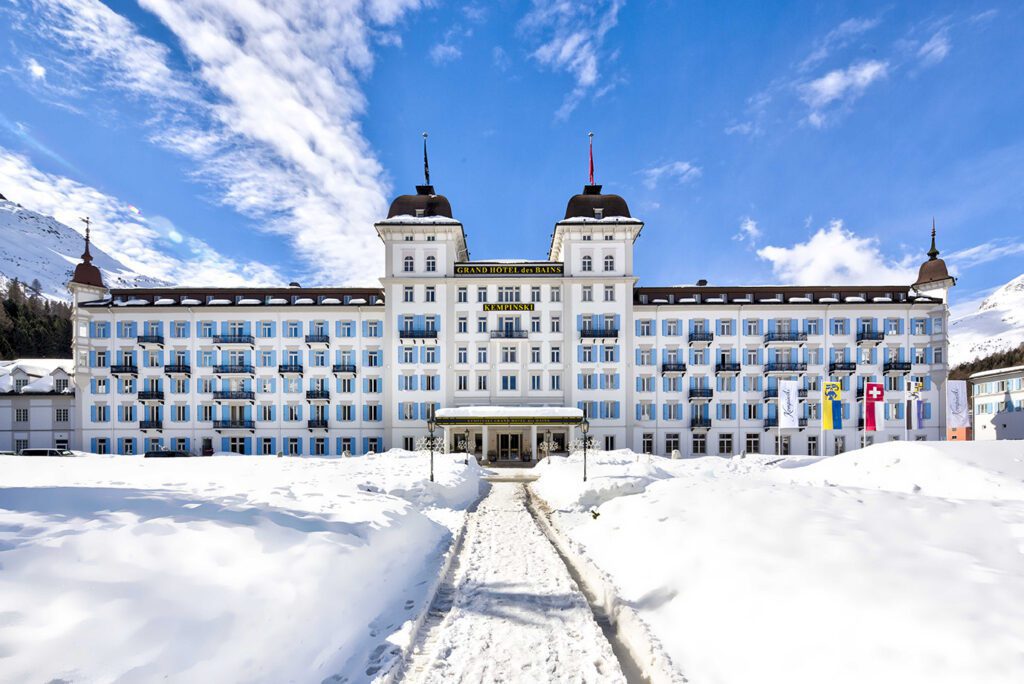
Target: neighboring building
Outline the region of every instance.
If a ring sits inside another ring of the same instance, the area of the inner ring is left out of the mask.
[[[87,250],[70,286],[74,300],[74,357],[83,445],[92,451],[129,453],[158,446],[253,453],[334,454],[415,446],[432,408],[477,406],[502,408],[441,425],[478,452],[503,460],[532,456],[547,433],[560,451],[573,436],[572,418],[510,414],[508,407],[563,407],[585,409],[596,446],[657,453],[720,454],[775,450],[775,394],[779,379],[798,378],[807,392],[803,412],[808,428],[783,435],[783,451],[821,453],[816,419],[822,378],[842,381],[844,430],[826,434],[825,454],[856,447],[860,442],[858,392],[866,381],[883,381],[890,392],[887,408],[890,428],[877,439],[903,439],[903,391],[908,381],[922,382],[925,426],[909,438],[938,440],[945,434],[943,388],[947,373],[948,290],[954,283],[933,244],[916,283],[885,286],[737,286],[637,287],[632,248],[643,227],[622,198],[591,185],[569,200],[563,219],[556,221],[546,260],[470,261],[466,236],[447,199],[428,186],[394,200],[387,217],[374,226],[385,247],[381,288],[326,287],[106,289]]]
[[[973,373],[969,378],[972,392],[972,421],[974,440],[1013,439],[1024,439],[1024,365],[1007,368]]]
[[[75,394],[72,379],[72,360],[24,359],[12,361],[0,361],[0,450],[17,452],[25,448],[80,448],[76,430]]]

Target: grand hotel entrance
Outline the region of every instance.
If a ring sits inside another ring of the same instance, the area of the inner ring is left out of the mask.
[[[576,435],[576,427],[584,420],[581,409],[560,407],[508,407],[474,406],[439,409],[436,414],[436,422],[444,431],[445,444],[451,452],[467,449],[483,463],[530,463],[545,458],[547,449],[552,453],[563,453]]]

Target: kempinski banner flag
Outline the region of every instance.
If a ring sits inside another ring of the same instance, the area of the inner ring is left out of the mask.
[[[908,384],[905,396],[905,403],[906,429],[913,430],[921,429],[923,422],[923,405],[921,401],[921,393],[923,390],[923,384],[919,382]]]
[[[965,380],[947,380],[946,388],[947,426],[951,428],[963,428],[970,427],[969,405],[967,391],[967,384]]]
[[[821,404],[822,412],[822,428],[825,430],[838,430],[842,428],[841,382],[824,382],[822,388],[822,400]]]
[[[865,418],[864,429],[867,431],[876,431],[884,429],[884,385],[881,383],[870,383],[865,383],[864,403],[865,407]]]
[[[799,428],[799,381],[793,380],[780,380],[778,388],[778,423],[780,428]]]

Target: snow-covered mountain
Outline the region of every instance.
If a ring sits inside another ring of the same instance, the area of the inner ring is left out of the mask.
[[[67,301],[70,297],[66,286],[83,251],[84,241],[82,234],[51,217],[34,212],[8,200],[0,199],[0,286],[5,286],[11,280],[17,278],[21,283],[30,284],[37,279],[41,284],[41,293],[49,298]],[[135,272],[94,245],[90,249],[93,256],[93,263],[101,269],[107,287],[160,286],[169,283]]]
[[[950,362],[954,365],[1018,346],[1024,342],[1024,273],[1004,285],[985,298],[976,311],[953,319],[950,326]]]

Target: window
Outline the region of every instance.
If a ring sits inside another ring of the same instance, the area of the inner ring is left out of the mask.
[[[457,348],[457,363],[462,364],[468,363],[468,350],[466,346],[461,346]]]
[[[530,363],[541,363],[541,348],[538,346],[532,346],[530,352]]]
[[[56,408],[55,411],[55,422],[69,422],[69,409],[65,408]]]
[[[456,387],[457,391],[466,391],[468,388],[468,376],[464,374],[460,374],[456,376]]]
[[[414,302],[414,290],[413,286],[405,286],[403,289],[403,302],[409,303]]]
[[[608,363],[614,362],[616,361],[615,357],[616,347],[613,345],[605,345],[602,349],[602,361]]]
[[[503,346],[501,349],[501,363],[517,363],[517,348],[514,346]]]
[[[735,419],[736,415],[736,409],[735,404],[731,403],[722,403],[720,405],[721,415],[722,419],[731,420]]]
[[[830,326],[831,333],[835,335],[843,335],[847,334],[847,319],[837,319],[831,319]]]
[[[477,350],[477,364],[486,364],[488,355],[486,347],[479,347]]]
[[[654,437],[653,433],[643,433],[642,437],[641,446],[641,451],[646,454],[652,454],[654,447]]]
[[[104,455],[109,452],[108,443],[108,438],[100,438],[96,440],[96,452],[99,454]]]
[[[720,329],[720,334],[723,335],[729,336],[733,335],[732,326],[733,321],[730,319],[721,319],[719,323]]]
[[[97,404],[95,408],[96,408],[96,422],[109,422],[109,406],[106,404]]]
[[[703,455],[707,453],[707,439],[706,435],[701,433],[692,435],[692,454]]]
[[[637,387],[639,392],[654,392],[654,376],[641,376],[637,378]]]
[[[539,374],[530,374],[530,389],[533,391],[540,391],[542,388],[542,376]]]
[[[466,315],[460,315],[457,320],[457,333],[463,333],[463,334],[468,332],[468,323]]]
[[[404,257],[403,262],[403,272],[410,273],[414,271],[414,260],[413,256],[409,255]]]
[[[366,322],[367,336],[370,337],[380,337],[380,328],[381,322],[378,320],[371,320]]]
[[[426,272],[436,272],[436,257],[432,256],[427,256],[425,261],[426,267]]]
[[[757,433],[745,433],[745,447],[744,449],[745,453],[752,454],[760,453],[760,435]]]
[[[520,302],[520,288],[513,286],[498,286],[498,302],[507,303]]]
[[[556,391],[561,390],[561,376],[557,373],[551,375],[550,382],[550,389]]]
[[[501,390],[512,391],[517,389],[517,374],[502,374],[501,379]]]
[[[587,285],[582,287],[582,302],[593,302],[593,286]]]
[[[561,363],[561,346],[552,346],[551,351],[551,363],[556,364]]]
[[[257,440],[258,448],[258,453],[261,455],[273,455],[273,443],[272,438],[262,437]]]
[[[478,333],[487,333],[487,320],[486,316],[482,316],[478,317],[478,321],[477,330]]]
[[[457,289],[457,299],[458,303],[467,303],[468,299],[468,287],[462,286]]]
[[[487,290],[486,286],[477,286],[477,303],[487,303]]]
[[[287,455],[292,456],[299,455],[300,449],[299,438],[290,437],[285,439],[285,451]]]
[[[611,302],[615,301],[615,289],[614,285],[604,285],[604,302]]]
[[[720,434],[718,440],[718,453],[721,455],[731,455],[733,452],[733,435],[728,433],[724,434]]]
[[[561,288],[553,285],[550,289],[550,301],[554,303],[561,301]]]
[[[588,255],[582,257],[581,268],[582,272],[590,272],[593,270],[592,257]]]
[[[666,453],[670,454],[679,450],[680,444],[680,438],[679,433],[667,433],[665,439],[665,445]]]
[[[615,270],[615,259],[613,255],[606,255],[604,258],[604,272],[610,272]]]
[[[808,455],[813,456],[818,456],[818,436],[809,436],[807,441]]]
[[[551,333],[561,333],[560,317],[561,316],[553,315],[551,317]]]
[[[56,378],[54,382],[54,387],[56,392],[64,392],[68,390],[69,386],[69,380],[66,378]]]
[[[425,289],[425,302],[436,302],[436,290],[435,286],[427,286]]]
[[[16,408],[15,411],[15,422],[28,422],[29,418],[29,412],[27,408]]]
[[[638,321],[638,336],[650,336],[652,333],[652,320],[645,319]]]
[[[935,364],[943,364],[943,348],[940,346],[938,346],[933,349],[933,360]]]
[[[759,321],[755,319],[748,319],[744,321],[744,334],[750,336],[754,336],[758,335],[760,327],[759,325]]]
[[[653,420],[654,412],[654,406],[652,402],[648,401],[643,401],[638,404],[638,414],[639,412],[638,420],[645,421]]]
[[[291,338],[297,338],[301,336],[301,329],[302,331],[301,323],[297,321],[288,321],[286,324],[285,336]]]
[[[483,374],[479,374],[477,377],[477,390],[482,391],[487,391],[487,376]]]
[[[593,346],[586,345],[588,346],[581,346],[581,356],[580,361],[586,363],[593,363],[594,361]]]
[[[541,286],[531,286],[531,295],[530,302],[537,303],[541,302]]]
[[[615,450],[615,435],[605,435],[604,440],[604,449],[607,451],[611,451]]]
[[[820,334],[819,324],[819,320],[813,318],[807,320],[805,324],[806,332],[809,335],[816,335]]]
[[[933,333],[937,334],[943,332],[943,318],[939,317],[932,318],[932,327]]]
[[[531,333],[541,333],[541,318],[539,315],[531,316]]]
[[[437,391],[439,388],[439,376],[433,374],[423,375],[423,389],[426,391]]]

